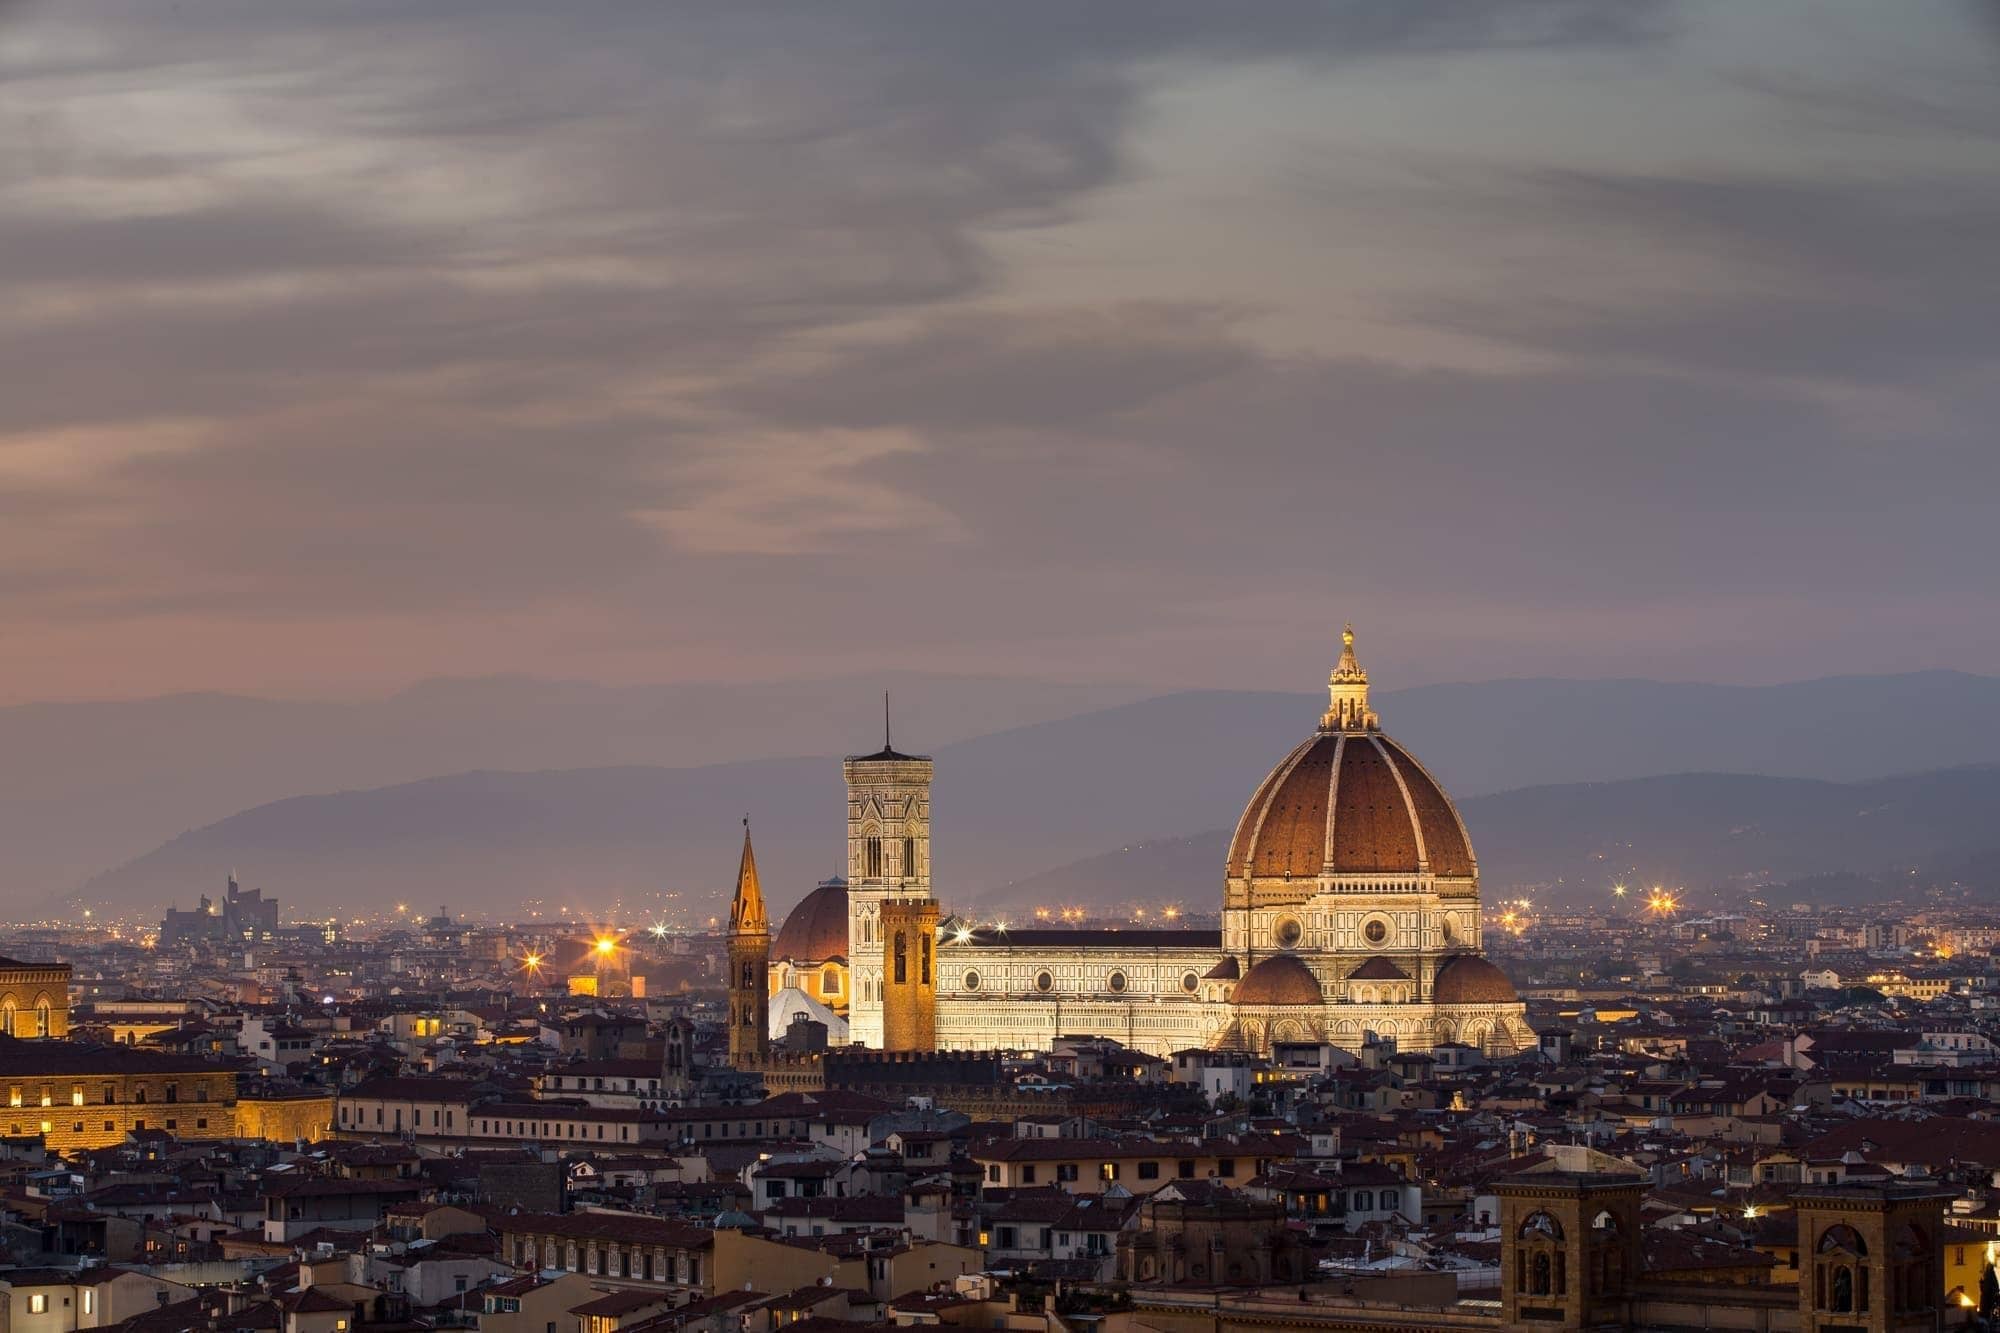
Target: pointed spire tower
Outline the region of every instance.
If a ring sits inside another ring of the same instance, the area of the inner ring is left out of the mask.
[[[732,934],[748,932],[768,934],[768,918],[757,870],[747,816],[743,820],[744,834],[735,893],[731,904],[730,927]]]
[[[758,876],[747,816],[744,820],[744,838],[735,892],[731,903],[728,945],[730,1017],[729,1042],[730,1065],[738,1069],[754,1068],[763,1062],[769,1051],[769,1012],[768,960],[770,937],[767,912]]]
[[[1359,664],[1354,649],[1355,638],[1351,623],[1347,623],[1342,631],[1343,651],[1329,678],[1330,705],[1321,722],[1321,731],[1379,731],[1379,717],[1369,707],[1367,674]]]

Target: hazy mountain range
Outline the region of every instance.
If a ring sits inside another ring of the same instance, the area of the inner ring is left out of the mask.
[[[288,706],[212,700],[69,706],[89,737],[92,761],[63,752],[56,787],[36,787],[37,753],[63,751],[61,730],[47,723],[26,747],[19,718],[0,712],[0,759],[8,789],[36,796],[81,847],[8,804],[8,864],[110,866],[83,890],[91,902],[147,908],[213,889],[231,866],[291,903],[416,901],[505,906],[526,895],[588,911],[667,889],[714,901],[733,870],[739,818],[752,814],[770,895],[783,906],[840,865],[842,805],[837,754],[879,736],[879,694],[855,682],[626,693],[522,681],[435,686],[379,705],[352,705],[305,728]],[[2000,758],[2000,680],[1940,672],[1747,688],[1626,681],[1526,680],[1428,687],[1378,696],[1385,722],[1462,800],[1489,886],[1596,880],[1621,869],[1693,881],[1762,873],[1780,877],[1981,855],[2000,841],[1985,831],[1997,791],[1992,772],[1929,772]],[[1007,688],[923,677],[901,683],[898,744],[937,755],[936,858],[941,890],[958,902],[1179,896],[1205,905],[1215,894],[1218,830],[1232,823],[1257,780],[1313,724],[1319,696],[1207,690],[1093,707],[1089,687]],[[359,789],[260,803],[145,850],[148,825],[255,784],[268,795],[344,785]],[[493,769],[391,784],[321,776],[470,756]],[[1080,702],[1075,715],[975,734],[996,713],[1058,712]],[[186,718],[203,710],[229,722],[212,746]],[[121,735],[99,706],[150,720]],[[252,741],[241,728],[261,707],[273,721]],[[769,756],[720,765],[687,760],[761,751]],[[1899,784],[1839,785],[1915,771]],[[631,763],[651,751],[669,763]]]
[[[2000,766],[1975,766],[1852,783],[1708,773],[1536,787],[1466,799],[1459,804],[1473,839],[1488,898],[1518,893],[1556,902],[1607,902],[1610,885],[1626,880],[1633,902],[1652,884],[1692,888],[1691,906],[1727,906],[1751,881],[1793,886],[1796,894],[1850,900],[1901,891],[1903,880],[1943,876],[2000,889],[2000,833],[1992,819],[2000,804]],[[993,896],[993,909],[1018,913],[1024,904],[1157,899],[1162,893],[1207,906],[1214,899],[1230,829],[1220,828],[1188,836],[1151,840],[1081,860],[1006,886]]]
[[[346,703],[275,701],[231,695],[183,695],[127,702],[50,703],[0,708],[0,914],[66,891],[87,877],[141,855],[171,837],[254,806],[294,795],[379,786],[484,768],[523,770],[638,764],[684,767],[787,755],[835,753],[874,745],[881,734],[882,690],[892,689],[898,732],[936,744],[1127,701],[1146,693],[1134,687],[905,674],[796,682],[622,687],[504,677],[426,682],[385,699]]]

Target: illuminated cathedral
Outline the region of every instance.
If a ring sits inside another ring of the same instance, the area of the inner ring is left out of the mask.
[[[932,759],[892,748],[847,758],[847,874],[817,887],[788,917],[768,952],[766,1023],[773,1037],[800,1011],[828,1023],[830,1039],[885,1050],[1047,1049],[1057,1037],[1087,1032],[1160,1056],[1191,1047],[1267,1053],[1280,1041],[1329,1042],[1352,1051],[1372,1038],[1389,1038],[1406,1051],[1457,1041],[1502,1055],[1534,1044],[1514,986],[1483,955],[1477,863],[1463,821],[1445,791],[1409,752],[1382,732],[1349,629],[1329,683],[1329,703],[1317,726],[1260,781],[1235,827],[1224,862],[1221,930],[980,929],[942,912],[930,876]]]

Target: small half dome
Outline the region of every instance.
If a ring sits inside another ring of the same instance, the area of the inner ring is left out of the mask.
[[[845,959],[849,947],[848,892],[846,880],[835,878],[822,883],[796,905],[787,916],[770,950],[771,958],[798,963],[820,963],[832,959]]]
[[[1240,1005],[1320,1005],[1324,999],[1322,988],[1311,970],[1295,957],[1288,955],[1273,955],[1253,965],[1231,992],[1230,1003]]]
[[[1518,993],[1504,972],[1486,959],[1472,954],[1460,954],[1446,962],[1437,972],[1433,987],[1433,1002],[1440,1005],[1467,1004],[1518,1004]]]
[[[1389,959],[1381,955],[1374,955],[1363,962],[1356,970],[1349,974],[1349,980],[1405,981],[1410,979],[1409,974]]]

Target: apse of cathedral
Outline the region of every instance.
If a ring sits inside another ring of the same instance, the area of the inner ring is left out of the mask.
[[[1384,1037],[1406,1051],[1457,1041],[1502,1055],[1534,1044],[1521,1002],[1505,975],[1481,956],[1482,927],[1477,864],[1465,826],[1449,796],[1414,756],[1382,731],[1349,627],[1329,682],[1329,702],[1316,727],[1259,782],[1235,827],[1223,869],[1221,930],[984,929],[942,914],[930,879],[931,758],[883,749],[847,759],[847,876],[823,883],[791,912],[771,951],[769,1020],[774,1037],[801,1011],[828,1025],[830,1042],[893,1050],[1047,1049],[1062,1034],[1091,1033],[1161,1057],[1191,1047],[1268,1054],[1276,1042],[1325,1042],[1352,1050]]]

